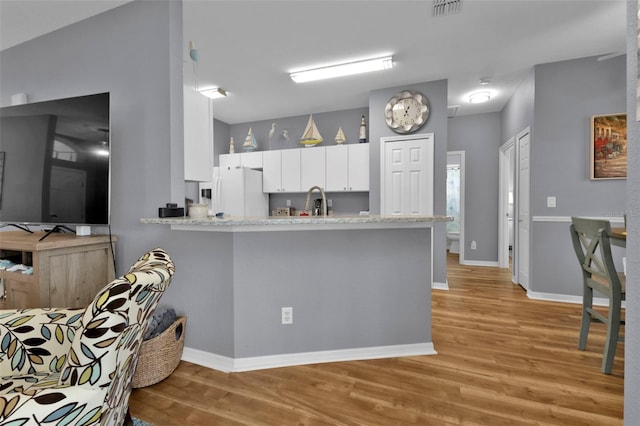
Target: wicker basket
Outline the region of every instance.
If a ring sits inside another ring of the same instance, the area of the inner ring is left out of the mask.
[[[181,359],[184,345],[186,322],[186,317],[182,316],[177,318],[173,324],[161,334],[153,338],[143,342],[139,354],[137,365],[132,383],[133,388],[138,388],[152,385],[161,381],[170,375],[177,367]]]

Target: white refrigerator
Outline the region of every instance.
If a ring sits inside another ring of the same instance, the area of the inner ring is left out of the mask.
[[[209,215],[215,215],[222,212],[225,217],[268,217],[269,203],[268,194],[262,192],[262,171],[241,167],[214,167],[212,181],[200,183],[200,203],[209,205]]]

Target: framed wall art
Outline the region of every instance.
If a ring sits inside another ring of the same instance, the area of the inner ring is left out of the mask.
[[[625,179],[627,176],[627,117],[626,113],[618,113],[620,114],[597,115],[591,117],[590,166],[590,178],[593,180],[608,179]]]

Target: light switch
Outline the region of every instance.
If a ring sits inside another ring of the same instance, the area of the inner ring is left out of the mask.
[[[555,208],[556,206],[556,197],[552,196],[548,197],[547,198],[547,207],[550,208]]]

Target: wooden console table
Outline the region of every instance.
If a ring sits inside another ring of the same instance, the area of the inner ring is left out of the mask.
[[[33,275],[27,275],[20,272],[11,272],[0,269],[0,309],[18,309],[40,307],[85,307],[91,302],[99,290],[111,281],[115,276],[111,244],[115,244],[115,237],[112,242],[108,235],[85,236],[79,237],[72,234],[53,233],[40,242],[43,232],[28,233],[23,231],[13,231],[0,233],[0,259],[7,259],[14,263],[33,267]]]

